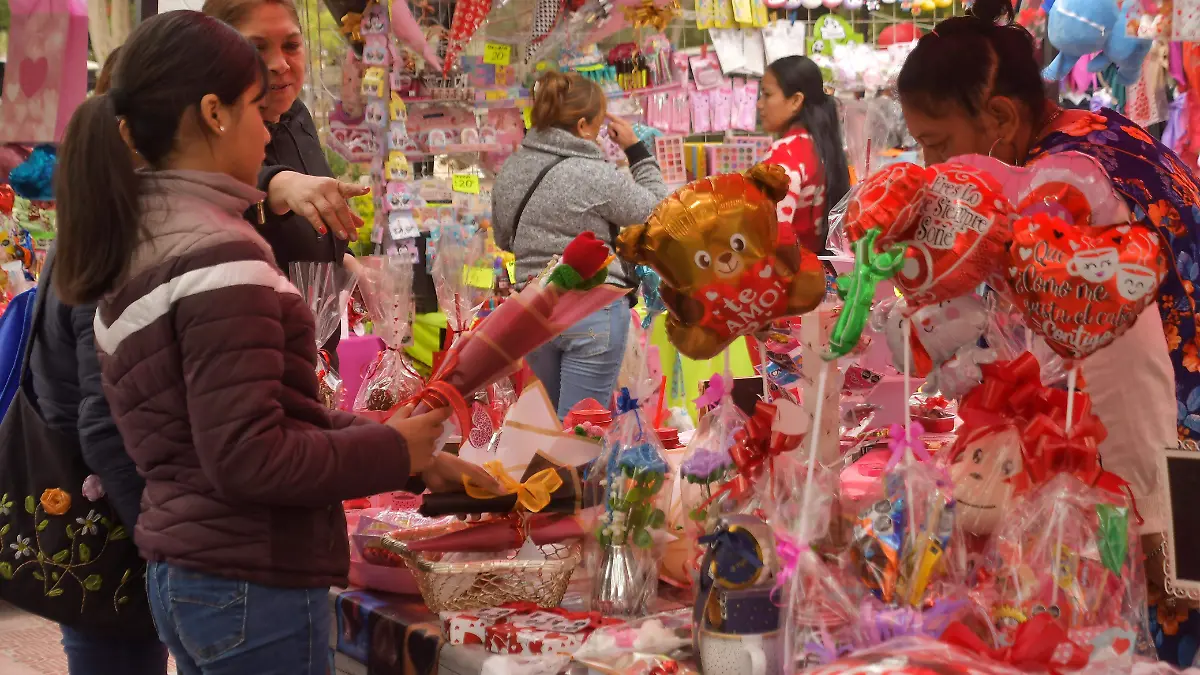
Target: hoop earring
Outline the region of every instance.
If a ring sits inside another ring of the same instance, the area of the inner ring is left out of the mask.
[[[988,155],[989,158],[993,158],[993,155],[995,148],[999,143],[1001,139],[997,138],[990,147]]]

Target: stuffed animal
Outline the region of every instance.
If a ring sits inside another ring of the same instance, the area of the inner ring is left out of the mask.
[[[778,318],[802,314],[815,308],[825,296],[825,275],[815,254],[794,244],[779,245],[776,204],[787,195],[790,180],[781,166],[760,164],[743,174],[719,174],[686,185],[658,205],[644,224],[625,228],[618,237],[617,253],[628,261],[652,267],[661,277],[660,294],[670,313],[666,326],[669,339],[683,355],[697,360],[713,358],[738,336],[756,332]]]
[[[1089,65],[1088,70],[1094,73],[1104,71],[1110,64],[1117,67],[1117,81],[1124,86],[1132,86],[1140,76],[1142,63],[1151,48],[1152,41],[1128,36],[1125,28],[1131,9],[1138,3],[1125,3],[1127,8],[1118,7],[1118,0],[1056,0],[1049,10],[1047,22],[1047,38],[1060,53],[1042,73],[1046,80],[1057,81],[1069,75],[1078,59],[1088,54],[1099,52]]]

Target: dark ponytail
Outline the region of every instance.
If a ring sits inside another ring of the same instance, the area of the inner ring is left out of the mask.
[[[135,170],[133,155],[122,138],[111,94],[101,94],[86,100],[74,113],[68,124],[58,158],[59,162],[55,175],[58,221],[53,282],[60,297],[68,304],[82,304],[94,302],[111,287],[125,267],[136,245],[139,232],[139,209],[140,179]]]
[[[898,77],[897,87],[902,103],[916,108],[933,117],[945,115],[945,105],[958,105],[970,116],[977,116],[990,96],[1007,96],[1025,105],[1033,116],[1042,115],[1046,104],[1045,91],[1033,36],[1023,27],[1013,22],[1016,13],[1010,0],[976,0],[968,15],[947,19],[937,24],[934,30],[921,38],[906,60]]]
[[[143,175],[135,170],[134,151],[151,169],[163,169],[174,148],[183,115],[199,115],[197,106],[205,95],[214,94],[223,104],[231,105],[252,87],[265,88],[267,70],[256,48],[229,25],[198,12],[182,10],[161,14],[141,22],[123,46],[113,68],[109,91],[86,100],[74,113],[65,132],[55,178],[58,219],[53,283],[60,297],[69,304],[93,303],[112,288],[127,268],[141,233],[139,204],[143,190]]]
[[[850,185],[848,164],[845,151],[840,119],[840,111],[836,98],[826,93],[822,74],[819,67],[811,59],[801,56],[789,56],[775,61],[768,67],[775,77],[785,98],[799,93],[803,94],[804,100],[798,113],[791,121],[790,126],[803,128],[812,137],[818,157],[822,164],[826,187],[824,220],[821,231],[817,232],[818,241],[824,242],[827,232],[829,211],[849,190]]]

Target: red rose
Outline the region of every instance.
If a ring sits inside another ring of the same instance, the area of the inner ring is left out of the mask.
[[[608,247],[590,231],[585,231],[579,235],[567,245],[561,258],[561,263],[569,266],[577,272],[583,280],[590,279],[606,266],[610,255]]]

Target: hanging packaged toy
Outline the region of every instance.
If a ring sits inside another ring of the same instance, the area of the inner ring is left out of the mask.
[[[368,369],[366,376],[354,402],[353,411],[386,412],[417,392],[422,381],[402,351],[409,336],[412,317],[412,288],[413,268],[399,256],[367,256],[359,260],[362,271],[359,286],[376,335],[382,339],[385,346]]]
[[[708,91],[701,91],[694,89],[689,89],[688,101],[690,102],[692,122],[692,132],[698,134],[707,133],[711,131],[711,110],[710,97]]]
[[[318,352],[316,371],[318,379],[318,394],[327,408],[334,410],[341,406],[344,389],[342,379],[332,366],[329,354],[324,350],[324,346],[338,329],[343,318],[350,292],[356,281],[356,275],[337,263],[294,262],[290,264],[291,279],[313,314],[315,325],[314,339]]]

